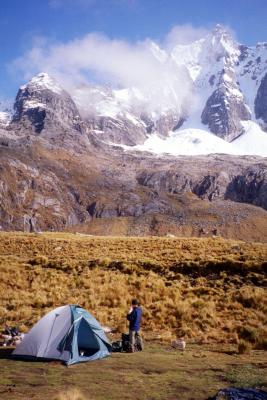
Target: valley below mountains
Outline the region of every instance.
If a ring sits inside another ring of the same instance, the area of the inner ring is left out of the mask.
[[[100,235],[162,235],[205,236],[214,234],[248,240],[266,241],[267,234],[267,199],[266,160],[249,156],[240,157],[225,155],[171,157],[167,156],[156,157],[149,154],[126,154],[120,149],[114,150],[111,158],[109,151],[94,149],[90,152],[77,154],[61,148],[50,148],[38,138],[27,138],[0,147],[1,165],[0,172],[1,230],[19,230],[31,232],[51,230],[55,231],[68,230]]]
[[[5,231],[18,230],[32,232],[65,230],[96,235],[123,235],[132,236],[159,235],[204,236],[216,235],[251,241],[267,241],[267,42],[251,48],[238,44],[222,27],[218,26],[207,37],[190,45],[178,45],[167,55],[154,43],[149,43],[149,50],[161,65],[164,78],[160,84],[142,88],[109,89],[97,86],[82,86],[65,90],[59,82],[47,73],[40,73],[19,89],[14,105],[14,112],[0,111],[0,229]],[[173,73],[177,82],[183,78],[191,89],[179,97],[179,86],[173,86]],[[192,98],[197,99],[198,106],[192,106]]]

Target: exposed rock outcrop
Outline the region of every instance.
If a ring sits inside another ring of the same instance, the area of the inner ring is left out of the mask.
[[[76,147],[85,143],[87,138],[83,133],[81,118],[77,107],[69,94],[64,90],[46,73],[41,73],[35,77],[26,85],[21,87],[18,92],[14,105],[14,114],[9,129],[14,130],[16,134],[21,136],[27,134],[41,135],[41,137],[49,140],[56,144],[63,144],[67,146],[71,146],[71,140]]]
[[[224,196],[227,199],[234,201],[250,203],[261,207],[267,210],[267,173],[266,169],[257,168],[245,172],[241,175],[234,176],[228,186]]]
[[[1,165],[0,170],[0,224],[2,230],[20,230],[36,232],[46,230],[65,230],[77,225],[86,226],[89,231],[99,234],[117,233],[126,234],[165,234],[169,232],[176,234],[197,235],[203,232],[218,232],[232,237],[247,238],[250,233],[241,229],[244,223],[251,230],[256,221],[260,221],[257,230],[253,229],[252,237],[260,241],[267,230],[267,215],[263,208],[267,208],[266,195],[266,162],[253,158],[224,156],[196,157],[182,157],[178,159],[171,157],[154,158],[150,156],[133,155],[125,153],[119,149],[114,150],[111,158],[108,150],[98,149],[76,157],[66,149],[61,149],[59,156],[58,147],[46,149],[41,139],[34,136],[29,142],[14,141],[10,146],[0,146]],[[251,203],[262,207],[254,207]]]
[[[255,100],[255,115],[257,119],[261,119],[262,121],[262,125],[264,130],[267,130],[267,72],[263,78],[262,78]]]
[[[160,136],[163,137],[167,137],[171,131],[174,131],[180,128],[183,124],[186,118],[186,114],[184,112],[184,115],[179,115],[174,109],[171,113],[171,109],[170,111],[164,114],[160,115],[158,119],[155,121],[148,117],[149,116],[141,115],[141,117],[144,122],[145,120],[147,133],[156,133]]]
[[[261,207],[267,210],[267,167],[265,163],[253,165],[248,168],[245,164],[238,166],[228,161],[226,156],[223,165],[219,164],[214,160],[214,163],[203,163],[198,158],[198,166],[202,165],[201,169],[193,167],[187,171],[183,168],[173,168],[167,171],[155,171],[151,172],[150,170],[142,171],[137,177],[138,183],[158,191],[167,191],[168,193],[177,194],[191,192],[203,199],[207,199],[211,201],[218,199],[229,199],[235,201],[253,204]],[[211,172],[207,173],[204,168],[205,164]]]
[[[143,144],[147,137],[147,132],[145,124],[138,120],[133,118],[131,121],[128,117],[119,116],[115,118],[102,116],[96,117],[86,120],[87,131],[93,135],[96,139],[111,144],[121,144],[129,146],[134,146],[138,144]]]
[[[187,148],[210,149],[212,153],[225,151],[231,153],[233,146],[218,139],[198,126],[202,109],[202,121],[214,134],[227,141],[232,141],[246,130],[245,141],[246,152],[253,140],[257,154],[265,155],[257,150],[265,143],[265,134],[256,123],[267,124],[267,75],[266,71],[267,45],[261,44],[253,48],[238,45],[222,27],[217,27],[210,35],[190,45],[176,46],[169,56],[155,47],[151,54],[156,56],[164,83],[158,86],[156,79],[144,89],[136,87],[117,89],[94,87],[80,88],[72,93],[73,97],[45,73],[39,74],[19,90],[15,103],[15,112],[10,123],[10,114],[0,113],[0,229],[25,230],[29,231],[70,229],[74,226],[86,225],[88,229],[99,234],[106,234],[106,226],[113,226],[110,231],[117,233],[117,227],[126,234],[163,234],[170,233],[192,235],[215,232],[240,238],[260,240],[267,237],[267,162],[264,158],[249,156],[212,155],[206,156],[166,156],[160,146],[167,142],[176,147],[178,142],[188,155]],[[157,155],[143,151],[147,146],[131,147],[145,143],[146,139],[155,140]],[[190,90],[183,94],[180,76],[184,78]],[[195,97],[201,102],[200,107],[195,107],[191,94],[193,84]],[[185,127],[183,132],[170,133],[181,127]],[[178,72],[180,67],[185,71],[181,76]],[[169,78],[169,74],[175,78],[173,83]],[[255,117],[252,111],[255,102]],[[251,118],[255,121],[243,122]],[[255,132],[255,126],[260,132]]]
[[[245,105],[243,96],[235,81],[234,75],[229,70],[228,73],[224,72],[218,87],[212,94],[207,101],[207,102],[201,116],[202,123],[208,126],[211,132],[224,139],[230,142],[242,134],[245,131],[240,122],[242,120],[247,120],[251,119],[251,114],[247,106]]]

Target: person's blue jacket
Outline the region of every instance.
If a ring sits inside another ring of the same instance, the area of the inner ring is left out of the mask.
[[[130,323],[129,329],[133,331],[139,331],[142,317],[142,309],[139,305],[139,307],[134,307],[131,313],[127,314],[127,319]]]

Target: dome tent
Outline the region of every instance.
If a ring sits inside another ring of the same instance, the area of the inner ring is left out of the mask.
[[[103,358],[110,355],[111,347],[102,327],[96,319],[88,312],[84,309],[76,305],[65,305],[57,308],[51,311],[37,322],[13,352],[11,356],[22,359],[33,359],[60,360],[69,365],[85,361],[89,361]]]

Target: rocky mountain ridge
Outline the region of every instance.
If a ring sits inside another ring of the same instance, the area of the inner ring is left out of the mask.
[[[64,148],[52,147],[48,148],[40,137],[5,142],[0,144],[0,224],[2,230],[19,230],[36,232],[44,230],[76,230],[94,234],[143,235],[170,233],[189,236],[195,236],[215,232],[224,236],[265,241],[267,232],[267,161],[256,157],[239,157],[222,155],[191,157],[155,157],[149,154],[143,155],[137,152],[129,154],[117,148],[112,155],[105,149],[92,146],[92,150],[75,156]]]
[[[236,146],[246,145],[252,155],[259,147],[263,156],[267,150],[267,133],[260,128],[259,123],[265,130],[266,92],[266,45],[262,44],[253,49],[238,45],[220,26],[208,37],[190,45],[176,46],[171,55],[163,54],[158,46],[151,44],[151,50],[162,63],[168,63],[167,71],[178,68],[178,75],[190,82],[190,93],[194,92],[198,98],[202,92],[200,108],[192,110],[187,98],[177,99],[177,92],[171,90],[171,84],[166,73],[166,88],[157,109],[152,100],[148,108],[148,92],[139,88],[111,89],[96,87],[79,88],[71,94],[46,73],[40,73],[18,90],[11,119],[6,112],[0,115],[0,229],[33,231],[52,230],[76,230],[97,234],[144,235],[151,234],[165,235],[169,233],[188,236],[218,233],[224,236],[250,240],[267,240],[267,163],[266,158],[249,155],[238,156],[222,154],[190,156],[190,152],[183,156],[164,155],[164,144],[169,143],[180,151],[190,145],[204,148],[212,136],[212,142],[208,148],[214,153],[227,153],[234,142]],[[147,151],[147,143],[155,140],[158,144],[159,150],[157,155]],[[212,133],[196,128],[197,118],[207,125]],[[158,100],[158,87],[153,89],[150,95]]]
[[[253,48],[238,44],[222,26],[217,25],[209,35],[191,44],[174,46],[168,53],[153,42],[148,44],[148,50],[158,62],[162,70],[162,82],[149,82],[148,86],[118,89],[96,86],[87,86],[71,88],[71,95],[55,80],[46,73],[41,73],[33,78],[29,83],[21,87],[17,95],[14,106],[14,112],[11,122],[11,129],[20,134],[29,130],[48,138],[53,131],[58,133],[51,136],[54,143],[60,132],[79,132],[84,134],[84,140],[89,137],[98,142],[131,147],[148,143],[152,136],[165,140],[164,144],[175,135],[178,155],[181,142],[178,133],[190,129],[202,129],[224,140],[233,144],[237,154],[248,154],[248,146],[244,148],[243,141],[248,142],[248,127],[253,130],[260,143],[258,155],[267,155],[267,134],[265,135],[267,116],[266,102],[267,90],[267,43],[261,43]],[[218,153],[221,142],[217,141]],[[266,147],[266,151],[262,149],[262,142]],[[243,122],[252,121],[249,125]],[[150,149],[144,145],[145,151]],[[240,136],[241,140],[234,142]],[[206,153],[210,152],[209,145]]]

